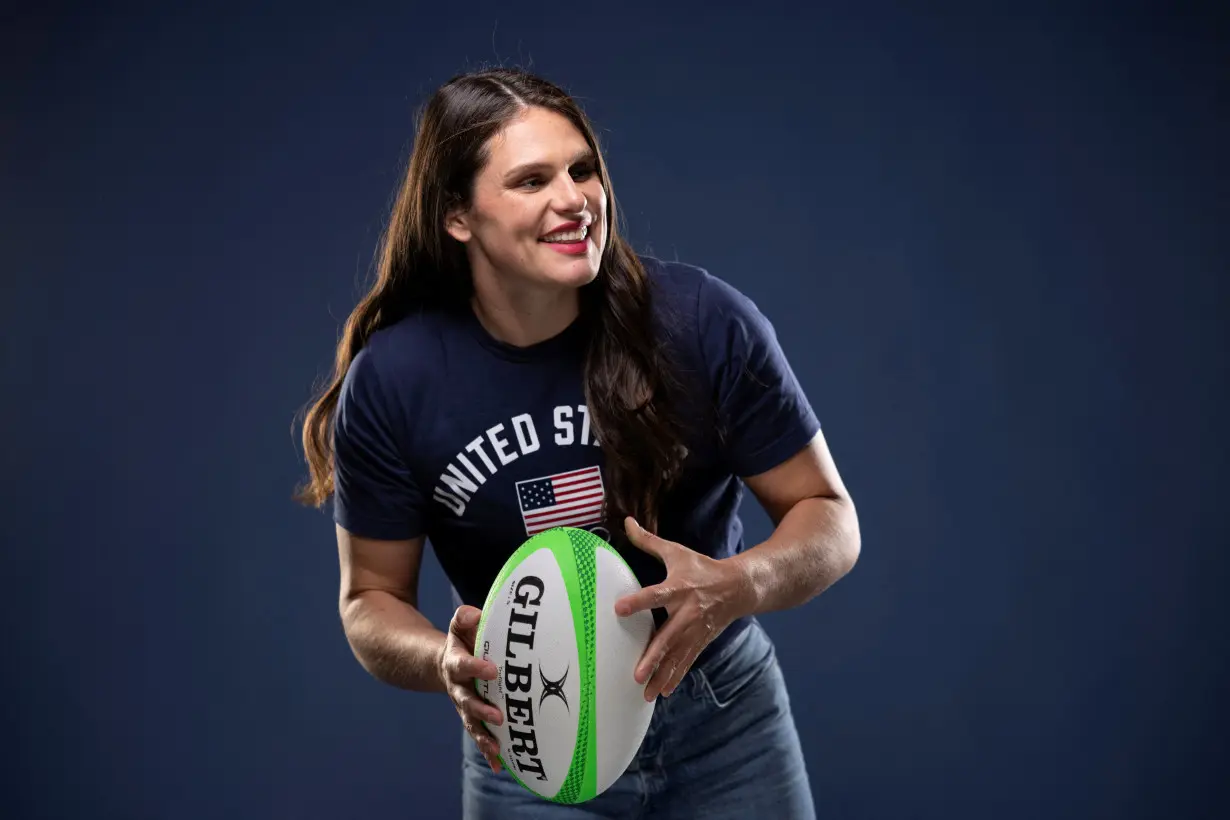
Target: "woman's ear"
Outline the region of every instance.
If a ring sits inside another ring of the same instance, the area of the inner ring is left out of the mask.
[[[449,211],[445,218],[445,228],[449,235],[463,244],[469,241],[472,235],[468,222],[466,212],[460,208],[456,208]]]

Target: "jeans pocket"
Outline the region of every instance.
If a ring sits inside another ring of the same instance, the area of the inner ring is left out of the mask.
[[[741,644],[729,655],[696,671],[703,697],[719,709],[725,709],[737,701],[739,697],[771,669],[776,660],[774,646],[759,624],[753,624],[746,628],[750,634],[736,639]]]

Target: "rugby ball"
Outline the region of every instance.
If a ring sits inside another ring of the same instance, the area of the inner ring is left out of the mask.
[[[477,631],[474,655],[492,662],[499,669],[495,681],[475,680],[479,695],[500,709],[505,719],[500,725],[485,724],[498,742],[503,766],[521,786],[549,801],[568,804],[583,803],[602,793],[627,769],[643,740],[656,704],[644,699],[644,685],[636,683],[633,672],[655,629],[652,614],[647,611],[620,618],[613,609],[617,599],[641,588],[634,574],[610,543],[583,529],[560,527],[532,536],[509,558],[489,591]]]

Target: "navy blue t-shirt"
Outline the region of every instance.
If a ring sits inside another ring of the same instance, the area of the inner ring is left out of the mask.
[[[555,525],[590,529],[615,544],[645,587],[663,580],[665,572],[658,560],[612,536],[602,525],[604,456],[589,422],[583,390],[584,318],[547,341],[521,349],[493,338],[471,313],[418,313],[374,334],[349,367],[335,417],[335,521],[353,534],[376,539],[406,539],[426,534],[458,601],[480,608],[504,561],[531,535]],[[802,450],[820,426],[765,316],[737,289],[698,267],[641,256],[651,282],[655,325],[685,387],[686,456],[681,479],[661,501],[658,535],[714,557],[729,557],[745,548],[738,510],[744,488],[738,477],[762,473]],[[726,631],[728,639],[746,624],[739,622]]]

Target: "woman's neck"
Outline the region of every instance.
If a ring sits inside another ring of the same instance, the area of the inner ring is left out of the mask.
[[[569,327],[579,314],[579,293],[573,288],[516,288],[502,287],[494,281],[475,277],[475,294],[470,303],[479,322],[491,336],[505,343],[518,347],[527,347],[554,337]]]

